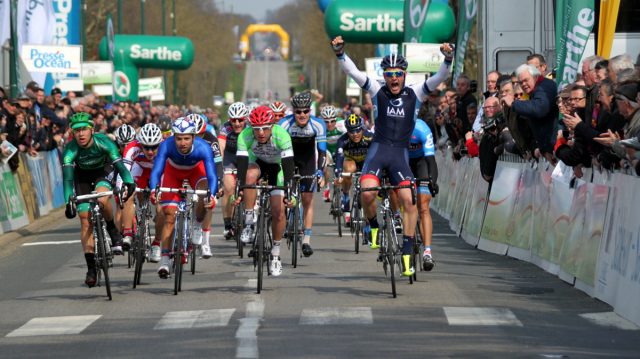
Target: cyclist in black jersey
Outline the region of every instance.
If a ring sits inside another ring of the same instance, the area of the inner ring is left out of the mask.
[[[441,82],[447,79],[453,56],[453,45],[444,43],[439,49],[445,56],[445,60],[436,74],[424,82],[405,86],[405,75],[408,64],[403,56],[396,54],[386,55],[381,62],[384,79],[383,85],[359,71],[353,62],[344,52],[344,40],[339,36],[331,40],[331,45],[344,72],[352,78],[357,84],[371,95],[374,106],[375,130],[373,141],[366,158],[361,179],[362,189],[379,186],[382,169],[388,171],[391,185],[408,185],[414,176],[409,168],[408,153],[409,144],[422,99]],[[418,215],[416,206],[412,201],[411,189],[405,188],[397,191],[403,209],[403,275],[410,276],[416,271],[409,264],[415,238],[415,231]],[[378,227],[375,200],[377,193],[373,191],[365,191],[362,196],[363,209],[371,227],[372,248],[379,248],[377,237]]]
[[[234,238],[232,222],[233,204],[230,199],[234,192],[236,184],[236,174],[233,172],[237,170],[237,160],[236,156],[238,136],[245,129],[248,117],[250,112],[247,106],[241,102],[237,102],[230,105],[228,112],[229,120],[222,125],[218,135],[218,139],[223,156],[224,177],[223,181],[224,185],[224,194],[222,203],[222,209],[224,224],[224,230],[223,234],[227,241]]]
[[[335,175],[335,184],[342,186],[342,209],[345,216],[345,223],[350,223],[350,203],[349,192],[352,182],[352,177],[342,177],[342,172],[354,173],[362,170],[367,153],[373,137],[372,133],[365,129],[364,122],[360,116],[352,114],[345,121],[345,126],[348,131],[337,140]]]

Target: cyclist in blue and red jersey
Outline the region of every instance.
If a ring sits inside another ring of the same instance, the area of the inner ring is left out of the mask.
[[[149,186],[152,190],[159,186],[173,188],[181,188],[185,180],[189,182],[190,186],[195,189],[209,189],[210,197],[205,199],[200,199],[196,208],[196,219],[203,223],[205,216],[211,217],[212,210],[215,205],[215,195],[217,191],[217,176],[213,153],[208,143],[202,139],[196,136],[196,123],[190,119],[184,118],[178,118],[172,125],[173,135],[165,140],[160,146],[154,162],[154,166],[151,173]],[[161,278],[167,278],[169,274],[169,259],[171,243],[171,236],[174,230],[176,215],[176,208],[179,201],[179,195],[174,193],[161,193],[160,202],[163,209],[164,223],[161,230],[162,256],[158,273]],[[210,253],[209,235],[202,235],[202,241],[201,246],[204,258],[205,249]]]
[[[393,54],[385,56],[381,62],[384,78],[383,86],[359,70],[350,58],[344,54],[344,40],[339,36],[331,40],[331,45],[344,72],[353,79],[362,88],[370,94],[374,105],[375,133],[364,164],[361,180],[363,189],[379,186],[382,171],[386,169],[392,185],[408,185],[413,177],[409,164],[408,151],[411,135],[414,129],[417,115],[422,99],[440,83],[447,79],[453,56],[453,45],[443,44],[440,49],[445,56],[445,60],[436,74],[422,83],[406,86],[405,81],[406,70],[408,65],[403,55]],[[404,188],[397,191],[403,210],[403,275],[410,276],[416,270],[410,266],[410,257],[415,239],[415,229],[418,215],[416,207],[412,202],[412,194],[410,189]],[[362,194],[363,209],[371,227],[372,240],[371,248],[380,248],[377,239],[378,227],[375,203],[376,191],[367,191]]]

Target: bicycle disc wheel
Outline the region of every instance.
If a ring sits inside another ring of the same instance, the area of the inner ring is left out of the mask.
[[[97,266],[98,270],[102,270],[106,290],[109,300],[112,300],[112,295],[110,286],[109,269],[109,265],[107,255],[105,236],[101,222],[96,231],[97,237],[97,245],[98,253],[97,262],[98,260]]]

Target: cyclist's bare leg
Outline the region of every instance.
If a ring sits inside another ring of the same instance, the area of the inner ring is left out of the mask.
[[[343,165],[343,172],[350,173],[355,173],[357,168],[355,162],[351,160],[344,160]],[[343,177],[342,182],[342,192],[344,193],[348,193],[352,183],[352,177]]]
[[[431,246],[432,238],[432,230],[433,226],[429,208],[430,205],[431,195],[425,194],[418,194],[418,209],[420,217],[420,228],[421,234],[423,241],[424,247]]]
[[[111,202],[111,198],[109,197],[102,197],[98,199],[102,209],[102,215],[106,222],[113,221],[114,219],[113,208]],[[106,187],[101,186],[96,188],[96,193],[106,192],[110,190]]]
[[[274,241],[280,241],[284,232],[285,226],[285,220],[283,199],[283,195],[273,195],[270,197],[270,201],[272,212],[272,227],[273,237]]]
[[[92,224],[90,220],[90,212],[80,212],[78,215],[81,225],[81,241],[84,253],[94,253],[94,247],[93,228]]]
[[[229,201],[231,197],[234,193],[236,182],[236,176],[232,174],[225,174],[223,178],[224,194],[222,200],[222,206],[223,218],[231,218],[233,210],[233,204]]]
[[[124,203],[124,207],[118,212],[121,213],[121,231],[123,234],[123,236],[128,236],[133,237],[133,225],[134,221],[135,211],[134,202],[135,204],[134,196],[130,196],[128,200]]]
[[[367,220],[376,216],[376,205],[375,200],[377,195],[377,191],[363,191],[361,197],[362,207],[364,211]],[[379,181],[375,179],[369,178],[364,178],[361,182],[361,186],[363,190],[371,187],[375,187],[379,185]]]
[[[390,191],[389,194],[391,208],[394,213],[396,213],[400,208],[400,202],[398,194],[397,195],[396,191]]]
[[[313,205],[313,192],[303,192],[301,195],[303,210],[303,224],[305,231],[311,229],[313,224],[313,212],[314,214]],[[310,236],[305,233],[303,243],[310,243]]]
[[[162,208],[163,214],[163,224],[160,237],[162,245],[162,250],[169,252],[171,251],[172,237],[175,225],[176,215],[177,206],[167,206]]]
[[[416,205],[412,203],[412,192],[410,188],[402,188],[398,190],[398,196],[403,209],[404,235],[408,237],[415,237],[415,231],[417,220],[418,213]]]
[[[254,164],[250,164],[247,170],[246,181],[244,182],[248,185],[255,185],[260,177],[260,170],[258,166]],[[256,197],[256,189],[243,189],[243,198],[245,209],[253,209],[255,205]]]

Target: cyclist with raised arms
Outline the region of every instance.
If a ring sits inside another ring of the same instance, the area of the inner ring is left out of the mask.
[[[413,176],[408,162],[408,150],[418,111],[421,105],[421,100],[439,84],[447,78],[453,57],[453,46],[445,43],[440,48],[445,56],[445,60],[436,74],[422,83],[405,86],[405,76],[408,63],[405,58],[397,53],[385,56],[381,63],[385,83],[382,85],[359,70],[350,58],[344,54],[344,40],[339,36],[331,40],[331,45],[344,72],[353,79],[362,88],[370,94],[374,105],[375,131],[373,141],[366,158],[361,179],[363,189],[379,185],[382,170],[387,169],[391,185],[408,185]],[[403,209],[403,248],[402,253],[403,275],[411,276],[416,270],[409,265],[415,239],[415,229],[418,215],[416,207],[412,202],[412,194],[410,189],[404,188],[397,191]],[[377,241],[378,224],[376,214],[375,199],[376,191],[367,191],[362,194],[363,209],[371,227],[372,235],[371,248],[379,248]]]
[[[267,178],[269,185],[279,186],[290,185],[294,171],[294,156],[291,138],[283,128],[273,122],[273,112],[268,106],[260,106],[251,111],[249,119],[251,127],[243,130],[238,137],[237,163],[238,167],[238,180],[241,186],[246,184],[251,185],[256,184],[260,178]],[[282,265],[280,257],[281,240],[285,227],[285,219],[283,201],[284,192],[280,190],[271,191],[270,205],[271,203],[273,242],[270,261],[270,273],[276,277],[282,274]],[[244,189],[236,201],[239,205],[241,198],[244,202],[246,226],[243,235],[246,229],[253,225],[254,219],[253,211],[256,199],[256,190]],[[250,243],[254,238],[241,236],[243,243]],[[285,203],[289,206],[289,200],[285,198]],[[249,229],[249,233],[253,233],[253,229]]]
[[[342,192],[342,209],[345,216],[345,223],[350,223],[350,203],[349,192],[352,182],[352,177],[342,177],[342,172],[354,173],[362,170],[367,154],[373,138],[373,134],[365,129],[363,118],[355,114],[351,114],[346,121],[346,125],[347,133],[338,138],[336,155],[335,180],[336,185],[341,184]],[[365,227],[366,232],[371,230]]]
[[[73,140],[66,144],[62,156],[64,195],[66,202],[65,216],[71,220],[79,213],[81,228],[81,242],[88,269],[85,280],[85,284],[90,287],[96,286],[97,274],[95,264],[93,231],[89,211],[90,207],[89,203],[83,203],[75,207],[75,203],[71,200],[74,194],[79,195],[89,194],[93,191],[100,192],[105,192],[112,189],[112,183],[108,179],[113,168],[121,176],[126,189],[125,200],[135,192],[135,183],[130,173],[124,165],[116,144],[105,134],[93,132],[94,123],[89,114],[82,112],[78,112],[70,117],[70,125],[73,135]],[[111,202],[108,197],[103,197],[98,200],[101,206],[108,233],[112,241],[112,249],[115,254],[122,254],[122,237],[115,224]]]
[[[287,107],[284,103],[279,101],[275,101],[269,105],[269,108],[273,111],[274,115],[274,123],[278,123],[280,120],[286,116],[286,111]]]
[[[419,179],[417,183],[418,201],[418,210],[420,218],[420,230],[423,241],[423,260],[422,264],[425,271],[429,271],[433,269],[435,263],[433,259],[431,251],[432,231],[433,226],[429,208],[431,198],[437,194],[437,182],[438,172],[435,157],[435,149],[432,132],[427,124],[420,119],[416,121],[414,130],[411,137],[409,151],[409,161],[410,167],[415,177]]]
[[[313,217],[313,193],[318,185],[321,189],[324,185],[324,173],[326,153],[326,128],[324,122],[310,114],[312,101],[310,92],[303,92],[294,96],[291,101],[294,113],[282,119],[279,123],[291,136],[293,147],[295,164],[301,176],[317,176],[318,184],[312,177],[300,180],[300,187],[303,212],[303,220],[304,234],[302,246],[302,252],[305,257],[310,257],[313,253],[310,243],[312,233]]]
[[[196,218],[204,219],[206,215],[210,217],[212,209],[215,205],[215,195],[217,191],[217,176],[214,161],[213,151],[207,142],[196,136],[196,125],[194,121],[185,117],[175,120],[172,127],[173,135],[160,144],[151,174],[149,187],[154,190],[159,186],[173,188],[181,188],[185,179],[193,189],[208,189],[210,194],[209,198],[200,198],[196,207]],[[169,274],[169,259],[171,248],[171,237],[174,231],[176,216],[176,208],[180,199],[178,193],[161,193],[160,202],[163,209],[164,223],[161,229],[162,256],[158,272],[160,278],[166,279]],[[203,255],[210,252],[208,236],[204,236],[201,245]]]
[[[344,121],[343,119],[338,119],[337,115],[337,111],[335,107],[331,105],[327,105],[322,108],[321,112],[321,116],[325,123],[327,131],[326,133],[327,143],[327,157],[326,161],[328,165],[335,163],[336,152],[338,139],[347,132],[345,128]],[[328,183],[323,192],[323,195],[325,202],[330,202],[330,196]],[[329,171],[330,171],[329,167],[325,167],[325,178],[329,179],[330,175]]]
[[[248,116],[249,116],[249,110],[243,102],[236,102],[231,104],[228,110],[229,120],[223,124],[218,135],[220,150],[223,154],[223,158],[224,178],[223,176],[224,192],[222,209],[224,224],[224,230],[223,235],[228,241],[234,237],[232,222],[233,203],[229,200],[234,193],[236,182],[236,174],[233,172],[237,170],[237,161],[236,156],[238,135],[245,129]]]
[[[138,188],[148,188],[150,175],[157,152],[158,147],[163,140],[162,132],[156,124],[148,123],[143,126],[137,135],[135,140],[129,143],[125,148],[123,154],[125,165],[133,177]],[[123,246],[129,247],[134,236],[133,223],[135,214],[134,199],[132,195],[127,202],[125,202],[122,212],[123,240]],[[158,238],[158,233],[156,233],[156,239],[152,244],[150,262],[158,262],[160,259],[160,250]],[[161,216],[156,217],[159,221]],[[157,226],[161,229],[161,224]]]

